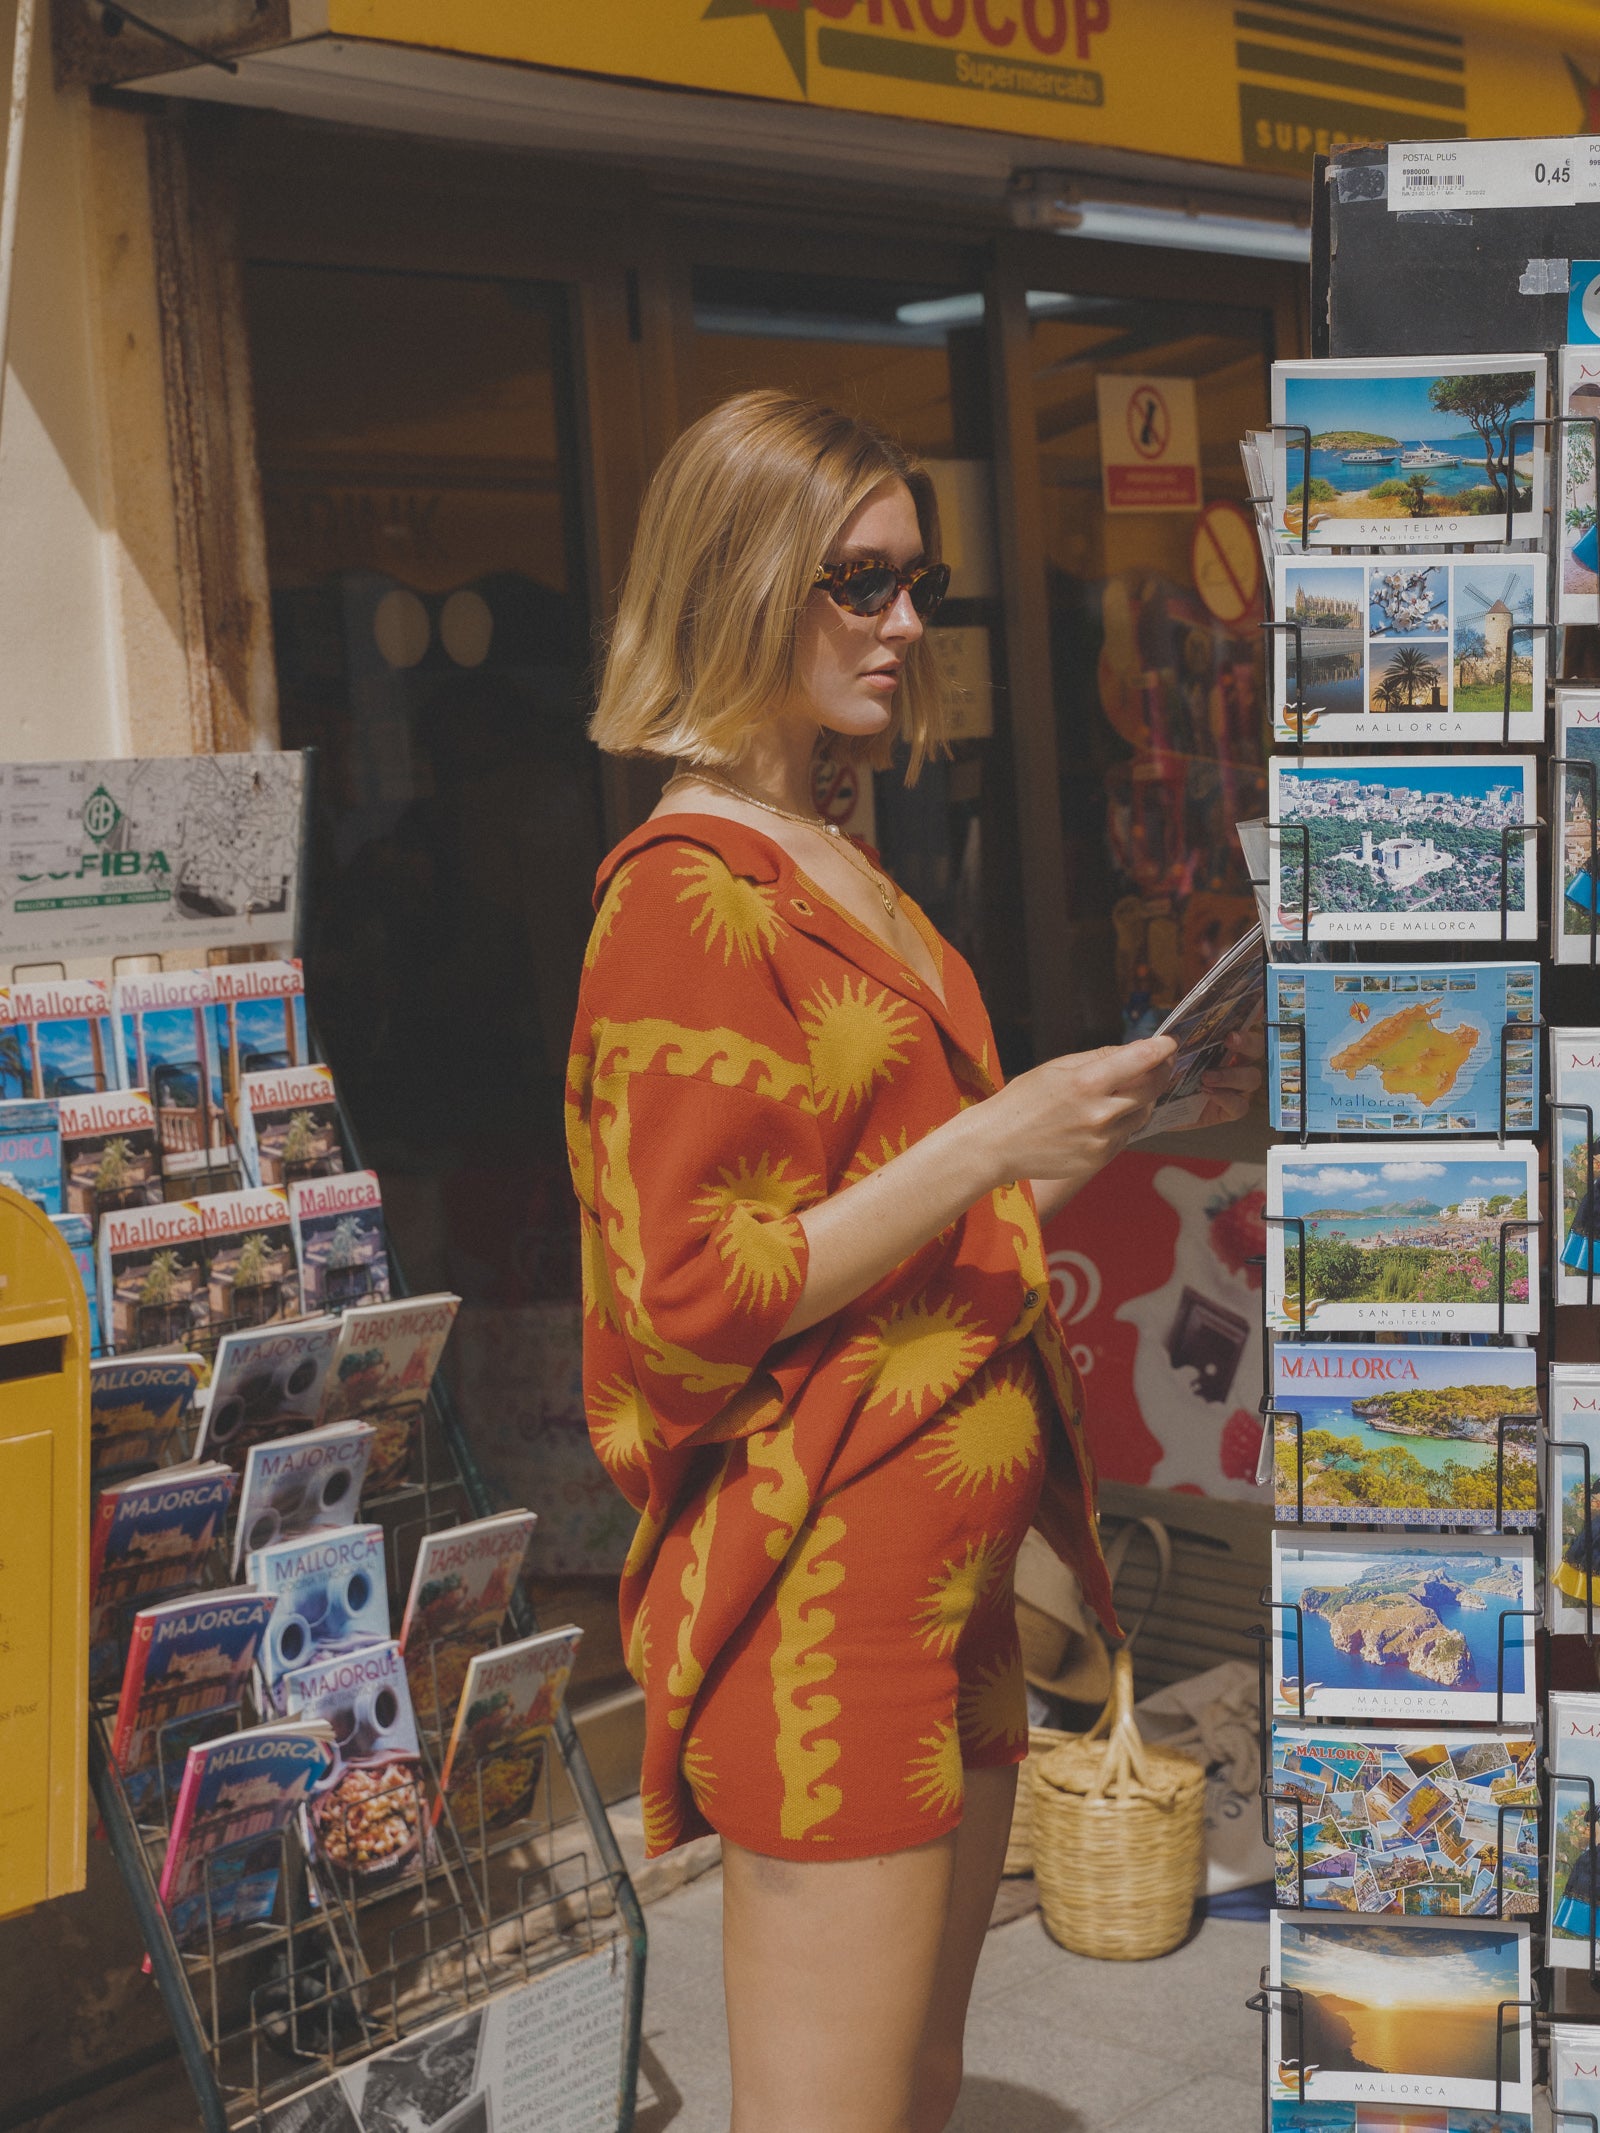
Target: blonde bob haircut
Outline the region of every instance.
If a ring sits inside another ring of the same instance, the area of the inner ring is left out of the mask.
[[[795,681],[797,627],[816,574],[854,512],[885,481],[902,481],[913,497],[927,560],[939,559],[938,509],[930,476],[893,440],[852,415],[777,391],[760,389],[730,398],[677,439],[650,483],[622,591],[590,734],[602,749],[615,754],[675,758],[706,767],[736,765],[761,721],[787,699]],[[909,746],[908,779],[914,779],[929,754],[946,746],[935,663],[925,637],[908,650],[889,728],[871,737],[829,736],[833,753],[877,768],[887,765],[897,740]]]

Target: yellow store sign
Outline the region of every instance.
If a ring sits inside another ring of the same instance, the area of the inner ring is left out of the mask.
[[[1352,141],[1600,130],[1600,18],[1559,0],[1546,7],[1488,0],[1414,0],[1411,19],[1396,20],[1374,0],[1355,8],[1302,0],[825,0],[329,0],[330,29],[341,34],[617,77],[948,123],[1230,165],[1304,173],[1312,155]]]

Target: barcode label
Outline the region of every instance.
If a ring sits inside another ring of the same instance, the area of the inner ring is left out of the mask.
[[[1404,176],[1404,186],[1407,191],[1430,189],[1444,189],[1465,187],[1465,176],[1458,174],[1443,174],[1412,171],[1405,171]]]
[[[1387,205],[1391,211],[1448,203],[1452,209],[1478,210],[1553,206],[1600,201],[1600,136],[1571,136],[1540,139],[1390,143],[1387,153]]]

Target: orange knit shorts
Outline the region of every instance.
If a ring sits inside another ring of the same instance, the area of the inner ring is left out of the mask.
[[[965,1770],[1021,1763],[1027,1752],[1026,1698],[1013,1602],[1013,1561],[1038,1506],[1052,1406],[1031,1343],[1025,1341],[998,1354],[895,1452],[817,1504],[765,1599],[715,1661],[691,1721],[681,1764],[700,1811],[715,1830],[755,1853],[793,1859],[859,1859],[911,1848],[946,1833],[961,1821]]]

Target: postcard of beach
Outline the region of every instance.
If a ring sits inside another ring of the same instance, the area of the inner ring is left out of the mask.
[[[1289,1132],[1395,1135],[1532,1133],[1540,1122],[1535,1030],[1507,1036],[1507,1024],[1536,1024],[1539,1010],[1539,965],[1529,963],[1276,965],[1268,966],[1268,1081],[1272,1127]]]
[[[1600,1627],[1600,1366],[1553,1362],[1548,1372],[1549,1436],[1545,1489],[1550,1524],[1547,1604],[1547,1625],[1554,1634],[1591,1634]]]
[[[1532,1142],[1396,1142],[1371,1151],[1346,1145],[1275,1146],[1268,1151],[1267,1310],[1275,1330],[1317,1333],[1377,1332],[1532,1333],[1539,1327],[1538,1229],[1519,1226],[1538,1218],[1538,1149]]]
[[[1309,543],[1315,547],[1455,547],[1505,542],[1508,499],[1514,489],[1513,540],[1537,538],[1544,506],[1544,450],[1541,435],[1526,425],[1547,412],[1547,366],[1542,354],[1285,361],[1273,365],[1272,421],[1310,431]],[[1307,517],[1305,440],[1279,433],[1274,440],[1274,524],[1297,540]]]
[[[1506,1917],[1538,1914],[1540,1796],[1535,1731],[1466,1733],[1351,1731],[1274,1724],[1269,1793],[1274,1815],[1276,1901],[1285,1908],[1396,1915],[1427,1915],[1493,1916],[1499,1902]]]
[[[1534,1349],[1380,1343],[1278,1341],[1272,1344],[1276,1515],[1281,1522],[1410,1527],[1495,1526],[1498,1503],[1502,1528],[1529,1529],[1537,1523],[1539,1410]]]
[[[1332,1532],[1305,1538],[1277,1529],[1272,1536],[1274,1711],[1280,1717],[1396,1721],[1523,1723],[1536,1713],[1532,1660],[1535,1576],[1531,1538],[1521,1534],[1476,1538],[1415,1534],[1378,1536]],[[1496,1709],[1503,1651],[1504,1709]]]
[[[1592,1946],[1600,1963],[1600,1813],[1600,1710],[1600,1695],[1553,1690],[1548,1699],[1546,1742],[1550,1808],[1549,1908],[1546,1923],[1549,1962],[1555,1968],[1589,1968]]]
[[[1572,2133],[1573,2127],[1582,2130],[1586,2116],[1600,2122],[1600,2028],[1593,2024],[1570,2024],[1552,2023],[1548,2036],[1550,2101],[1556,2117],[1557,2133]],[[1561,2113],[1573,2114],[1563,2121]]]
[[[1578,419],[1558,433],[1562,470],[1558,531],[1557,621],[1564,625],[1600,623],[1600,517],[1597,513],[1596,454],[1597,430],[1584,424],[1600,416],[1600,347],[1585,345],[1562,348],[1559,367],[1559,412]]]
[[[1552,868],[1554,899],[1552,934],[1556,961],[1600,964],[1600,895],[1597,891],[1600,861],[1600,688],[1557,686],[1550,817],[1560,836]]]
[[[1286,628],[1273,635],[1275,738],[1378,743],[1542,741],[1545,737],[1546,632],[1546,582],[1542,558],[1505,554],[1475,558],[1420,554],[1363,561],[1321,556],[1279,558],[1274,565],[1274,611]]]
[[[1486,756],[1364,758],[1298,763],[1279,757],[1271,761],[1269,906],[1273,941],[1442,940],[1532,939],[1536,937],[1536,766],[1532,757]]]

